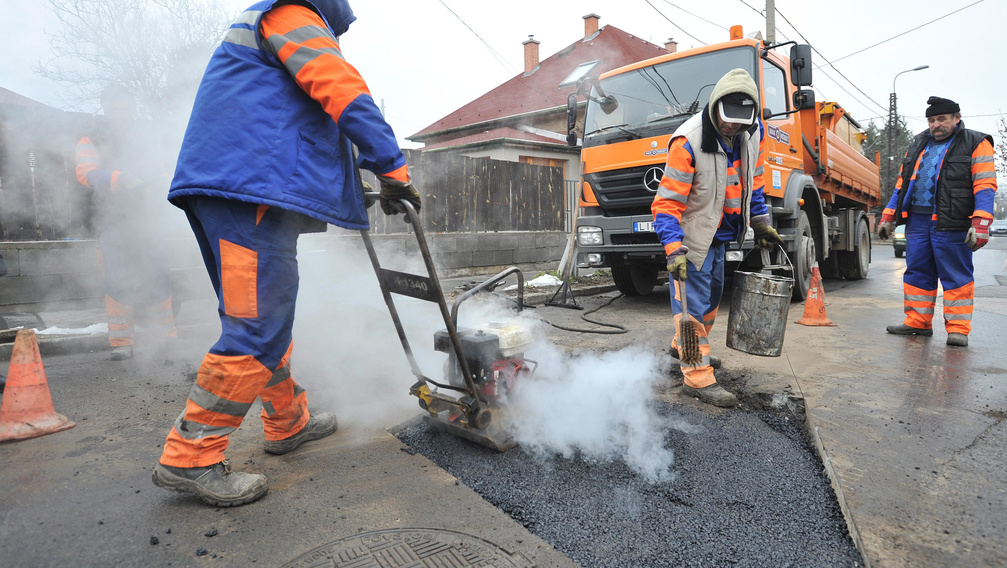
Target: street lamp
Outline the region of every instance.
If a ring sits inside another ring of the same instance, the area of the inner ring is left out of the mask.
[[[929,65],[921,65],[914,68],[905,70],[897,73],[893,79],[893,85],[890,97],[890,104],[888,122],[887,142],[888,148],[887,155],[889,156],[886,179],[887,184],[884,193],[886,195],[885,204],[890,197],[887,192],[894,189],[894,178],[897,173],[895,170],[895,132],[897,125],[897,114],[896,91],[895,84],[898,76],[905,73],[927,69]]]

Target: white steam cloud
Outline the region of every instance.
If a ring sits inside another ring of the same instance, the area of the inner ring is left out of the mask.
[[[568,459],[578,454],[584,459],[604,462],[621,458],[632,470],[651,482],[673,481],[674,454],[663,442],[670,424],[649,404],[654,398],[656,385],[667,371],[667,362],[654,352],[639,348],[627,348],[616,352],[567,354],[545,341],[539,341],[527,355],[539,364],[534,377],[515,386],[507,403],[508,431],[526,451],[543,459],[558,454]]]

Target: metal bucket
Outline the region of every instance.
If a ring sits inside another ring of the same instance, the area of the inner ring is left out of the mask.
[[[755,355],[776,357],[781,355],[792,292],[795,281],[789,277],[739,271],[735,271],[733,276],[734,282],[733,294],[727,326],[727,347]]]

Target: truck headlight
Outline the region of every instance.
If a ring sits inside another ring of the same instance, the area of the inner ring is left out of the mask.
[[[577,244],[583,246],[588,246],[603,245],[603,236],[601,227],[587,226],[582,226],[578,228]]]

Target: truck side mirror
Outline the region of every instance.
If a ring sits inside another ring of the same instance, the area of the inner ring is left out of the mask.
[[[569,147],[575,147],[577,143],[576,123],[577,119],[577,97],[576,93],[569,93],[567,101],[567,142]]]
[[[796,111],[808,108],[812,108],[815,104],[815,97],[813,89],[801,89],[794,92],[793,97],[793,105]]]
[[[810,45],[804,44],[793,45],[790,51],[791,73],[791,80],[792,84],[799,87],[808,86],[812,84],[812,53]]]

